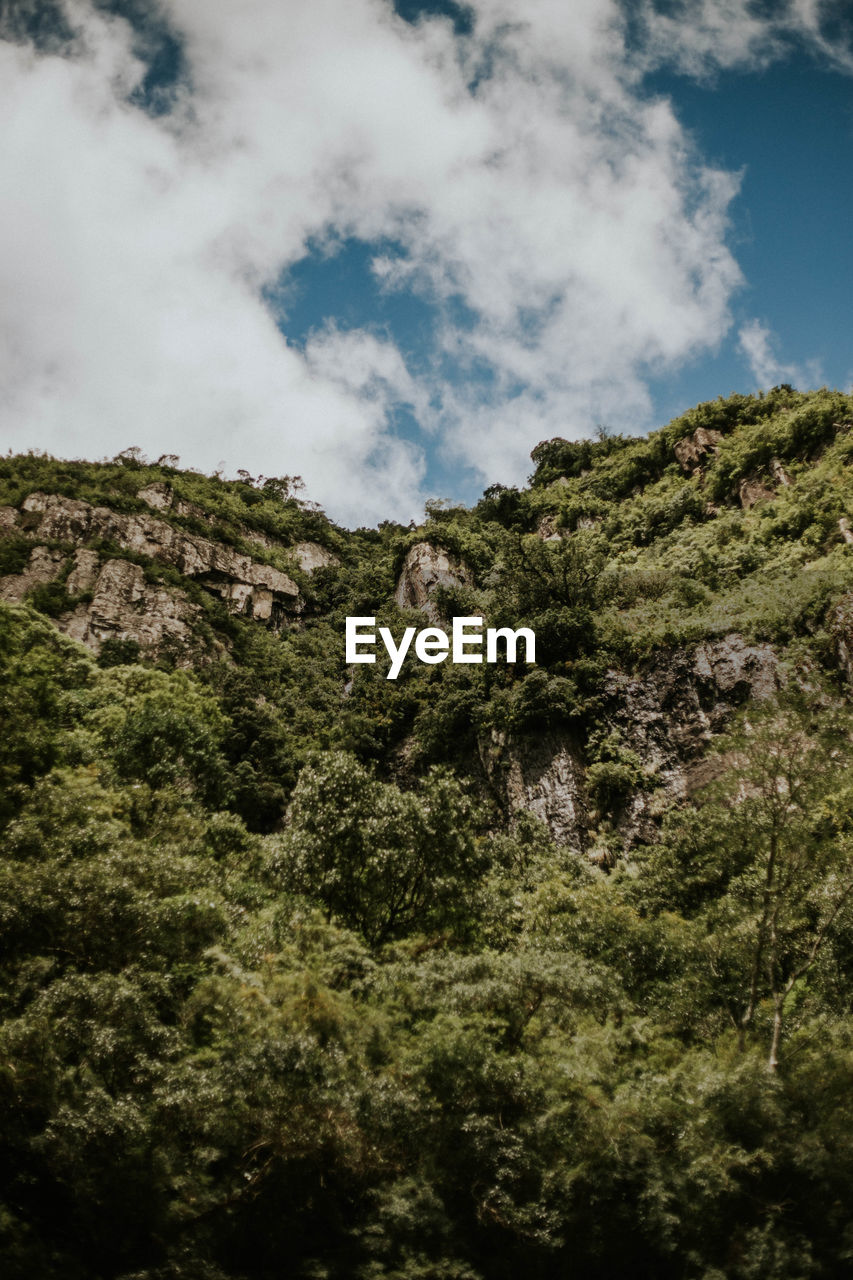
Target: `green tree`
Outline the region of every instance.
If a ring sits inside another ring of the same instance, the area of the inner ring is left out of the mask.
[[[849,774],[853,750],[849,712],[815,713],[802,698],[789,697],[752,710],[739,731],[720,742],[720,775],[706,788],[696,821],[687,821],[678,839],[656,851],[649,860],[650,892],[671,906],[680,902],[701,922],[706,934],[704,948],[717,991],[742,1042],[769,1010],[767,1066],[777,1069],[786,1019],[796,993],[806,996],[809,977],[849,910],[853,896],[853,789]]]
[[[484,860],[472,831],[472,807],[457,781],[444,769],[432,769],[417,792],[404,792],[394,785],[379,781],[350,754],[334,751],[303,770],[294,792],[289,812],[289,829],[282,839],[275,863],[284,884],[290,889],[317,899],[375,946],[409,932],[425,932],[463,927]]]

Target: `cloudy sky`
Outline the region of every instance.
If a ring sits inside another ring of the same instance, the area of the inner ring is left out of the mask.
[[[850,386],[853,171],[853,26],[849,1],[643,0],[432,0],[0,0],[0,441],[4,449],[40,448],[64,457],[105,457],[132,445],[206,471],[303,475],[309,495],[345,524],[417,516],[427,495],[470,501],[489,483],[523,481],[532,445],[549,436],[649,430],[701,399],[778,384]]]

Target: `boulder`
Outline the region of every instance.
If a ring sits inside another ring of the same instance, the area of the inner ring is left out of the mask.
[[[698,428],[693,434],[682,439],[673,446],[675,456],[683,470],[687,474],[692,474],[703,465],[709,455],[715,455],[719,450],[719,444],[723,437],[722,433],[712,429]]]
[[[759,502],[775,497],[775,491],[759,478],[741,479],[738,490],[738,494],[741,505],[744,510],[749,510]]]
[[[157,481],[138,491],[138,497],[153,509],[161,511],[171,509],[173,501],[173,493],[171,487],[163,481]]]

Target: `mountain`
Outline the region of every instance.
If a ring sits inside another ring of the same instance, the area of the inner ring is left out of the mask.
[[[783,388],[702,404],[648,437],[541,442],[527,488],[490,487],[474,509],[431,503],[423,526],[342,530],[302,496],[298,477],[208,477],[129,450],[109,463],[67,462],[36,454],[0,459],[1,824],[0,1235],[12,1277],[112,1278],[397,1277],[792,1277],[837,1275],[851,1249],[845,1196],[853,1174],[849,1085],[853,1056],[853,801],[849,686],[853,664],[853,397]],[[396,679],[381,643],[374,664],[346,662],[346,618],[372,618],[395,638],[465,617],[536,634],[536,660],[463,663],[405,658]]]

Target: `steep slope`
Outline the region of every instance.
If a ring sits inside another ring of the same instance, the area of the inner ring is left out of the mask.
[[[530,489],[491,488],[473,511],[434,504],[422,528],[349,532],[336,528],[291,489],[291,479],[226,482],[144,462],[131,451],[110,465],[72,464],[31,456],[4,463],[0,599],[29,600],[107,662],[137,658],[198,668],[243,726],[230,756],[234,768],[246,765],[256,716],[279,741],[274,756],[282,802],[275,816],[266,802],[253,818],[249,790],[240,812],[261,829],[282,818],[288,789],[313,746],[342,746],[403,780],[442,760],[471,777],[501,816],[527,808],[545,820],[554,839],[606,859],[623,843],[646,837],[667,801],[687,795],[692,771],[735,707],[782,687],[792,664],[845,671],[849,661],[853,434],[850,397],[780,388],[766,396],[730,398],[700,406],[647,439],[554,440],[537,446]],[[532,625],[538,638],[537,668],[420,666],[410,661],[393,684],[384,665],[344,669],[343,634],[346,614],[375,616],[392,625],[478,613],[496,625]]]
[[[127,454],[103,465],[9,456],[0,465],[0,1252],[10,1280],[377,1280],[653,1277],[657,1280],[818,1280],[843,1274],[853,1248],[847,1204],[853,1173],[853,716],[849,693],[853,647],[853,400],[787,389],[700,406],[647,439],[542,442],[528,488],[491,488],[473,510],[434,503],[423,526],[341,530],[303,500],[292,478],[221,480]],[[407,658],[396,681],[382,652],[374,665],[346,664],[344,619],[372,616],[395,632],[461,615],[536,631],[537,664],[427,665]]]

